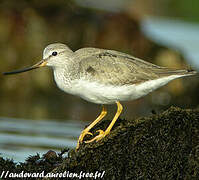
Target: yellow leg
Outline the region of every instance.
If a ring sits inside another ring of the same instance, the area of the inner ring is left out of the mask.
[[[117,106],[117,111],[113,119],[108,127],[105,131],[101,130],[96,131],[100,133],[97,135],[97,136],[90,140],[86,141],[85,142],[85,143],[89,143],[95,141],[95,140],[98,141],[105,137],[108,133],[109,134],[113,126],[121,113],[123,109],[123,108],[119,101],[116,102]]]
[[[79,137],[77,144],[76,150],[80,149],[79,148],[80,142],[81,144],[83,140],[85,135],[87,134],[94,135],[90,132],[88,131],[93,128],[98,122],[104,118],[107,113],[107,111],[105,107],[104,106],[103,104],[101,114],[98,116],[96,120],[92,122],[89,126],[82,131]]]

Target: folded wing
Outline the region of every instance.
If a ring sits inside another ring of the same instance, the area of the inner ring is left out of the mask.
[[[146,81],[160,78],[173,75],[183,75],[181,76],[191,75],[197,73],[194,71],[182,70],[172,69],[155,65],[134,57],[127,54],[111,50],[107,50],[94,48],[84,48],[75,52],[77,57],[81,58],[80,65],[80,76],[85,78],[85,80],[102,83],[109,85],[114,85],[118,86],[130,84],[136,84],[141,83]]]

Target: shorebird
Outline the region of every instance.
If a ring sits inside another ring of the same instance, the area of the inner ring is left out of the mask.
[[[120,115],[123,108],[120,101],[128,101],[137,99],[146,95],[156,89],[166,84],[172,80],[179,78],[196,74],[197,72],[193,70],[181,70],[158,66],[135,57],[127,54],[112,50],[93,48],[83,48],[73,52],[67,45],[59,43],[55,43],[47,46],[43,52],[43,59],[39,62],[31,67],[20,70],[3,73],[6,75],[14,74],[24,72],[41,67],[47,66],[51,67],[54,73],[54,78],[57,85],[64,92],[78,96],[90,102],[98,104],[102,104],[102,110],[100,115],[86,128],[81,133],[78,140],[76,149],[78,149],[81,143],[82,143],[86,134],[93,135],[90,131],[94,126],[104,118],[107,113],[105,106],[107,104],[117,104],[117,111],[112,121],[105,131],[101,130],[98,130],[98,135],[89,140],[83,142],[88,143],[100,140],[109,134],[114,124]]]

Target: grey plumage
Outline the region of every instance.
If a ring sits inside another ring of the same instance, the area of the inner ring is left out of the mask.
[[[182,75],[186,76],[196,74],[196,71],[181,70],[173,69],[165,67],[161,67],[134,57],[127,54],[112,50],[99,49],[95,48],[84,48],[75,52],[75,57],[82,57],[79,63],[79,67],[80,77],[84,77],[87,81],[93,81],[102,83],[106,85],[113,85],[118,86],[123,85],[138,84],[150,80],[161,78],[172,75]]]

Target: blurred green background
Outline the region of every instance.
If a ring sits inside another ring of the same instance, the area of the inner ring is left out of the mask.
[[[76,50],[82,47],[95,47],[112,49],[128,53],[160,65],[175,67],[180,68],[187,67],[183,52],[169,47],[165,47],[154,42],[145,36],[141,30],[141,24],[146,17],[150,16],[163,17],[197,23],[199,22],[199,1],[189,0],[115,0],[57,0],[21,0],[17,1],[9,0],[0,0],[0,71],[3,72],[18,69],[32,65],[42,59],[42,51],[48,44],[56,42],[66,43],[72,50]],[[0,116],[30,119],[69,119],[90,121],[94,119],[99,111],[100,106],[85,101],[71,95],[66,94],[57,88],[54,82],[51,70],[47,68],[43,68],[18,75],[8,76],[0,75]],[[184,107],[197,107],[198,103],[197,90],[198,86],[197,79],[193,79],[189,78],[189,80],[177,80],[171,83],[167,86],[145,97],[133,102],[126,102],[123,117],[131,118],[135,116],[146,114],[150,114],[152,109],[158,110],[165,109],[171,105],[176,105]],[[109,106],[111,116],[115,110],[115,106]]]

